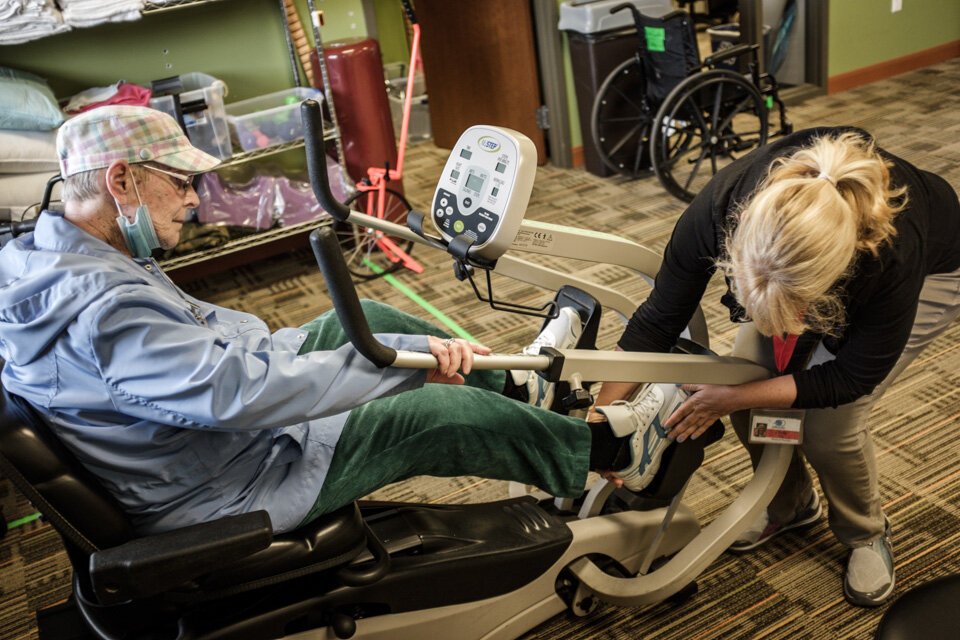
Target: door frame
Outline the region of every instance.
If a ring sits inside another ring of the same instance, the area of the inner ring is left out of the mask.
[[[564,64],[562,39],[559,27],[559,6],[556,0],[532,0],[533,18],[536,46],[538,57],[538,71],[541,88],[541,96],[546,108],[546,119],[545,140],[550,161],[553,166],[564,168],[573,168],[573,161],[571,143],[570,120]]]
[[[783,89],[780,94],[786,103],[796,103],[811,97],[827,94],[828,80],[827,62],[828,58],[828,28],[829,0],[804,0],[803,5],[805,24],[805,84]],[[739,0],[741,35],[745,42],[759,44],[761,72],[765,71],[764,62],[762,12],[762,0]]]

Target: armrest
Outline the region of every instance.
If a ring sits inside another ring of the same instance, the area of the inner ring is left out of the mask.
[[[270,546],[273,537],[272,527],[267,511],[255,511],[250,513],[222,518],[212,522],[197,524],[172,531],[136,539],[118,546],[93,553],[89,562],[90,578],[97,598],[101,604],[109,605],[163,593]]]
[[[751,52],[755,55],[759,48],[758,44],[739,44],[732,47],[724,49],[721,51],[704,59],[703,64],[704,67],[711,67],[724,60],[731,58],[740,56]]]

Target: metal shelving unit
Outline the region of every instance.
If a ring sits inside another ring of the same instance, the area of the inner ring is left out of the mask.
[[[329,218],[317,220],[288,227],[273,228],[230,240],[226,243],[211,249],[197,251],[160,262],[166,271],[194,268],[206,261],[223,258],[237,260],[240,253],[266,249],[273,243],[289,243],[301,236],[306,236],[312,229],[329,223]],[[320,32],[315,22],[311,20],[312,30],[324,81],[324,92],[327,110],[331,120],[329,129],[325,127],[324,140],[334,142],[341,159],[343,154],[337,122],[326,71]],[[231,167],[303,147],[305,142],[301,140],[250,151],[236,153],[221,164],[220,168]],[[172,0],[168,2],[146,2],[142,11],[144,16],[185,8],[223,2],[223,0]],[[289,51],[294,81],[298,84],[302,82],[292,41],[287,36],[286,43]],[[308,0],[307,5],[312,17],[316,11],[313,0]],[[280,13],[284,13],[284,1],[279,0]]]
[[[168,2],[146,2],[141,12],[142,15],[147,15],[159,13],[190,6],[195,6],[224,1],[222,0],[171,0]]]
[[[251,234],[231,240],[224,244],[212,249],[198,251],[159,262],[164,271],[172,271],[197,265],[208,260],[259,248],[284,239],[293,239],[299,236],[304,236],[316,228],[330,224],[330,219],[319,219],[286,227],[281,227]]]
[[[218,169],[231,167],[288,151],[305,147],[303,139],[299,140],[249,151],[234,153],[229,160],[225,160],[218,167]],[[334,141],[339,137],[337,129],[331,129],[324,132],[324,137],[325,141]]]

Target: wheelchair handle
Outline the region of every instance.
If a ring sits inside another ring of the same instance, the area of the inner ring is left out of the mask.
[[[325,145],[322,112],[320,103],[313,99],[304,101],[301,105],[301,116],[304,128],[305,153],[307,162],[309,180],[314,194],[322,208],[332,217],[339,222],[347,221],[351,210],[335,199],[330,187],[325,158]]]
[[[380,369],[389,366],[397,360],[397,351],[380,343],[373,335],[364,314],[334,231],[328,227],[313,230],[308,238],[321,271],[326,281],[331,299],[347,336],[358,352]]]
[[[705,58],[702,66],[712,68],[718,63],[726,59],[738,57],[745,54],[751,54],[756,65],[759,48],[759,44],[739,44],[725,49]]]
[[[609,12],[611,15],[627,9],[631,12],[638,34],[642,33],[642,15],[638,8],[632,4],[628,3],[624,3],[611,8]]]

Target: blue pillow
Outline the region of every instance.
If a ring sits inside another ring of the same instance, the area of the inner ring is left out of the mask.
[[[52,92],[44,79],[29,73],[0,66],[0,129],[31,130],[48,130],[55,129],[64,121],[64,117]]]

